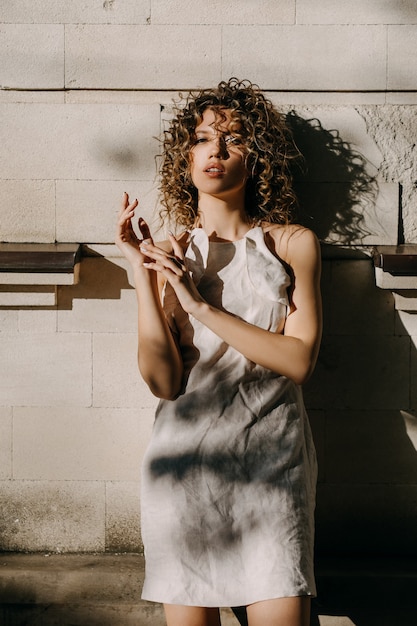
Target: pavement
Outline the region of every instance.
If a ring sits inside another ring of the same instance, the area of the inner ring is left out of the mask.
[[[0,553],[0,626],[165,626],[162,607],[158,604],[142,601],[140,595],[144,573],[144,562],[142,554],[48,554]],[[311,626],[417,626],[417,559],[391,558],[335,558],[319,559],[316,569],[319,597],[314,601]],[[240,626],[231,610],[226,608],[221,610],[222,626]]]

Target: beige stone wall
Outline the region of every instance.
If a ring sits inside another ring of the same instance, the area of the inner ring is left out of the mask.
[[[376,288],[369,246],[381,244],[417,243],[417,164],[417,3],[413,0],[346,0],[238,0],[209,2],[153,0],[13,0],[1,6],[0,25],[0,241],[11,243],[74,242],[84,244],[79,284],[41,284],[41,278],[0,275],[0,550],[74,551],[140,550],[139,483],[141,459],[150,433],[156,401],[139,378],[136,365],[136,302],[125,264],[112,244],[117,208],[123,190],[140,199],[143,215],[152,221],[158,203],[154,156],[162,123],[178,91],[212,85],[233,75],[257,82],[288,115],[309,167],[307,174],[297,182],[309,223],[330,246],[323,247],[324,340],[316,372],[305,390],[319,456],[320,470],[317,516],[317,544],[321,551],[417,552],[417,312],[395,309],[393,290]],[[401,296],[410,303],[410,289]]]

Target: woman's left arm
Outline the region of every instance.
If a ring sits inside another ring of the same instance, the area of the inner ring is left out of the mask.
[[[275,333],[257,327],[212,306],[201,298],[184,268],[166,267],[163,259],[159,256],[152,265],[154,269],[162,272],[173,286],[183,308],[248,359],[279,374],[286,376],[298,384],[306,382],[313,370],[316,362],[320,344],[322,323],[320,288],[320,248],[316,237],[310,230],[299,227],[288,229],[284,234],[271,231],[272,239],[275,243],[276,251],[292,269],[294,281],[290,311],[286,320],[283,333]],[[181,252],[177,246],[176,251],[180,258]]]

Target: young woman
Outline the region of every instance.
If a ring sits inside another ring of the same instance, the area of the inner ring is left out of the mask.
[[[234,79],[190,96],[164,134],[161,187],[165,218],[176,224],[177,234],[164,243],[156,245],[144,220],[139,217],[139,238],[131,225],[138,203],[123,195],[115,242],[133,267],[138,303],[138,361],[141,374],[154,394],[160,398],[152,438],[144,460],[142,491],[142,529],[147,564],[143,598],[163,603],[168,626],[216,626],[220,624],[218,606],[246,607],[249,626],[308,626],[310,599],[314,595],[313,548],[316,459],[300,386],[314,370],[321,335],[320,256],[318,241],[311,231],[290,222],[295,201],[288,164],[298,155],[283,117],[254,85]]]

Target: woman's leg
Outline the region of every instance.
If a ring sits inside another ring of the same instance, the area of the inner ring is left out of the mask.
[[[209,608],[164,604],[165,615],[167,623],[167,626],[220,626],[220,619],[219,610],[216,608]]]
[[[247,611],[249,626],[309,626],[310,622],[310,613],[311,601],[309,597],[305,596],[301,597],[296,597],[282,598],[258,602],[248,606]]]

